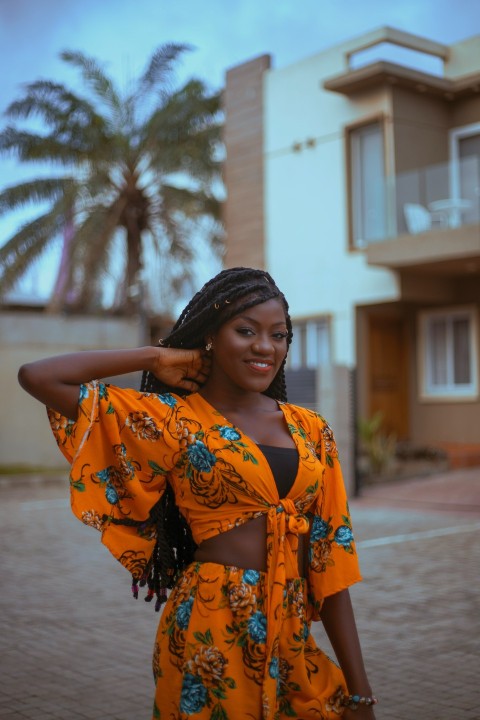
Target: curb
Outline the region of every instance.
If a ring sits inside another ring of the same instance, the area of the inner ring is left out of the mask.
[[[23,473],[8,475],[9,474],[0,475],[0,489],[7,488],[9,489],[16,486],[37,485],[68,484],[69,473],[67,468],[64,472],[40,473]]]

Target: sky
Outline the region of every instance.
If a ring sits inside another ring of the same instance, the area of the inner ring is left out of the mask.
[[[442,43],[450,44],[480,33],[480,0],[313,0],[0,0],[0,53],[2,72],[0,87],[0,112],[19,95],[21,84],[41,78],[58,80],[74,87],[78,76],[58,58],[63,49],[80,50],[103,62],[107,70],[121,86],[141,73],[154,50],[164,42],[188,43],[196,49],[185,55],[179,70],[179,81],[195,76],[202,78],[213,89],[222,88],[227,69],[261,54],[271,53],[273,68],[280,68],[320,52],[331,46],[386,24]],[[35,169],[20,167],[12,159],[0,158],[0,187],[35,176]],[[46,293],[55,272],[55,260],[43,264],[41,275],[25,280],[25,292]],[[10,216],[0,219],[0,245],[5,241],[19,220]],[[6,122],[0,116],[0,128]]]

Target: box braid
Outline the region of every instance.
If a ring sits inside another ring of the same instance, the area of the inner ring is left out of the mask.
[[[272,299],[278,299],[284,307],[287,329],[287,349],[292,339],[292,326],[286,299],[276,285],[272,277],[265,271],[241,267],[224,270],[209,281],[197,292],[185,308],[168,336],[159,343],[164,347],[190,349],[203,347],[207,336],[214,333],[228,320],[249,308]],[[196,547],[189,526],[177,508],[172,487],[168,484],[161,498],[151,510],[151,524],[155,526],[157,541],[147,572],[140,582],[141,586],[148,583],[148,593],[145,600],[149,601],[156,595],[156,611],[166,601],[166,588],[172,588],[180,572],[192,561]],[[151,373],[145,372],[142,378],[141,390],[154,393],[175,392],[188,396],[187,391],[165,385]],[[276,376],[264,394],[279,401],[287,401],[284,361]],[[138,587],[135,578],[132,586],[134,597],[138,597]]]

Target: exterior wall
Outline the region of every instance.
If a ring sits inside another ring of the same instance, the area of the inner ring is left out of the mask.
[[[333,363],[350,366],[355,363],[354,308],[356,303],[398,298],[398,286],[394,274],[388,270],[368,267],[362,253],[348,250],[347,178],[344,128],[363,119],[390,113],[390,95],[382,89],[365,95],[356,102],[322,88],[323,79],[343,70],[344,59],[342,50],[335,49],[284,69],[267,72],[265,78],[265,178],[266,258],[267,266],[286,295],[293,317],[327,314],[332,316]]]
[[[408,363],[408,376],[410,380],[407,388],[409,415],[409,438],[415,445],[438,446],[448,443],[480,444],[479,428],[480,424],[480,399],[464,401],[441,401],[420,399],[418,356],[418,315],[425,310],[446,307],[451,308],[457,305],[476,304],[480,313],[480,288],[476,282],[464,284],[464,280],[450,281],[448,290],[443,295],[439,292],[435,299],[422,300],[422,285],[426,280],[419,276],[411,279],[412,288],[411,295],[417,302],[384,304],[357,309],[357,355],[358,359],[357,372],[359,378],[366,378],[369,359],[368,318],[371,313],[392,314],[392,317],[399,316],[406,318],[408,336],[407,343],[410,353]],[[369,417],[369,389],[367,380],[360,380],[357,389],[358,413],[359,417]],[[417,284],[418,292],[414,293],[412,287]]]
[[[395,154],[395,173],[401,173],[430,165],[447,162],[449,149],[448,142],[448,133],[451,122],[451,104],[443,98],[430,95],[424,95],[402,88],[394,88],[392,90],[392,119],[394,130]]]
[[[445,444],[463,443],[480,445],[480,400],[456,401],[441,401],[420,399],[418,357],[417,359],[418,334],[417,321],[419,312],[428,308],[419,306],[409,314],[410,336],[416,340],[412,345],[412,352],[410,360],[412,382],[410,386],[410,422],[411,436],[417,444],[422,444],[434,446]],[[480,312],[480,301],[477,300],[477,307]],[[458,304],[466,304],[466,298]]]
[[[451,128],[458,128],[476,123],[478,123],[480,119],[480,98],[477,94],[477,96],[461,98],[453,105],[451,112]]]
[[[225,180],[228,191],[224,214],[227,237],[225,265],[231,267],[244,265],[265,268],[264,245],[264,192],[263,167],[263,74],[270,66],[270,55],[265,55],[227,71],[224,106],[226,115],[224,138],[226,149],[226,160],[224,166]]]
[[[453,77],[465,75],[478,71],[480,52],[480,35],[475,36],[454,44],[449,47],[449,54],[448,59],[444,65],[444,73],[446,77]]]
[[[143,333],[141,325],[134,320],[106,319],[56,316],[31,312],[0,312],[0,393],[2,404],[8,411],[2,413],[0,440],[0,467],[51,468],[67,467],[58,450],[49,428],[44,407],[22,390],[17,381],[18,368],[25,363],[52,355],[91,349],[113,349],[121,347],[137,347],[143,343]],[[138,374],[115,379],[116,383],[138,387],[140,380]]]

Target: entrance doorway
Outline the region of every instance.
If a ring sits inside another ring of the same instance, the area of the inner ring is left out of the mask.
[[[409,430],[408,413],[409,409],[408,398],[408,352],[406,323],[404,319],[399,317],[370,315],[368,322],[369,336],[368,351],[368,405],[370,418],[376,413],[381,412],[383,420],[382,425],[385,432],[394,432],[399,440],[408,438]]]

